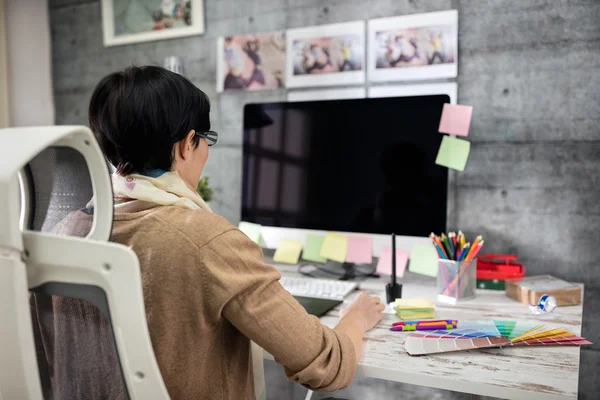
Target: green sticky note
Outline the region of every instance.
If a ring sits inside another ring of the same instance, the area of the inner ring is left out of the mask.
[[[302,259],[308,261],[322,263],[326,263],[327,259],[320,256],[321,249],[325,236],[307,234],[306,241],[302,255]]]
[[[247,235],[251,240],[260,245],[261,243],[261,225],[247,222],[240,222],[238,229]]]
[[[299,240],[285,239],[281,239],[279,245],[279,246],[275,252],[273,259],[276,262],[292,264],[297,264],[302,250],[302,242]]]
[[[409,270],[416,273],[433,277],[436,277],[438,272],[438,255],[433,245],[414,245],[411,252]]]
[[[470,150],[470,142],[452,137],[448,136],[444,136],[442,140],[441,144],[435,163],[439,165],[454,169],[460,171],[464,171]]]
[[[320,255],[321,257],[340,262],[344,262],[346,258],[348,240],[346,236],[342,234],[331,232],[327,232],[321,248]]]

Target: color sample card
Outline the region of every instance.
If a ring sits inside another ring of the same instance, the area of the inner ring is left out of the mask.
[[[470,151],[470,142],[452,137],[448,136],[444,136],[442,140],[441,144],[435,163],[442,166],[460,171],[464,171]]]
[[[440,118],[439,132],[453,135],[468,136],[472,115],[472,106],[460,105],[454,105],[446,103],[443,108],[441,119]]]
[[[306,241],[302,255],[302,259],[308,261],[322,263],[326,263],[327,259],[320,256],[321,249],[325,236],[308,234],[306,237]]]
[[[392,275],[392,250],[391,246],[383,246],[381,252],[377,266],[376,272],[381,274]],[[396,248],[396,273],[397,277],[403,277],[407,263],[408,259],[408,254],[406,251]]]
[[[412,249],[410,257],[410,271],[424,275],[436,277],[438,272],[438,256],[435,248],[431,245],[415,245]]]
[[[273,259],[276,262],[292,264],[297,264],[302,250],[302,242],[299,240],[285,239],[281,239],[279,245],[279,246],[275,252]]]
[[[345,261],[349,263],[364,264],[372,264],[372,238],[368,236],[349,236],[348,239],[346,259]]]
[[[247,222],[240,222],[238,229],[247,235],[251,240],[260,245],[261,241],[261,225]]]
[[[327,232],[320,253],[321,257],[343,263],[346,258],[348,240],[346,236],[342,234],[331,232]]]

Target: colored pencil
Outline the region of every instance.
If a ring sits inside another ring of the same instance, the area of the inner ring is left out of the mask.
[[[430,235],[431,238],[440,248],[441,249],[444,256],[443,258],[448,259],[448,255],[446,253],[443,248],[443,245],[438,237],[432,232]]]
[[[450,232],[447,237],[448,243],[450,250],[450,256],[452,260],[455,260],[456,252],[456,250],[454,244],[454,240],[453,235],[455,235],[451,232]]]
[[[443,232],[441,235],[441,241],[444,246],[445,251],[446,249],[446,254],[448,255],[448,259],[451,259],[451,253],[447,237],[446,236]]]
[[[461,254],[457,261],[463,261],[470,248],[470,243],[466,243],[461,252]]]
[[[477,236],[471,246],[469,251],[464,259],[467,260],[471,259],[472,257],[472,253],[475,249],[480,241],[482,240],[482,236],[480,235],[478,236]]]
[[[460,232],[459,230],[459,238],[460,246],[461,248],[465,246],[466,242],[466,240],[464,235],[461,230]]]
[[[475,258],[477,254],[480,250],[482,247],[484,243],[484,240],[481,240],[478,244],[476,248],[472,251],[472,253],[470,257],[471,260]]]

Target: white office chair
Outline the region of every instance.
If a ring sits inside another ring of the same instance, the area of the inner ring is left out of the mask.
[[[86,127],[38,127],[0,130],[0,399],[42,399],[42,390],[38,370],[28,295],[29,291],[87,300],[103,312],[111,328],[128,397],[132,399],[165,399],[169,398],[156,361],[149,336],[143,300],[139,263],[134,251],[124,246],[108,242],[112,227],[113,205],[111,184],[106,162],[91,132]],[[69,212],[83,208],[94,194],[95,219],[91,230],[85,238],[58,236],[47,233]]]

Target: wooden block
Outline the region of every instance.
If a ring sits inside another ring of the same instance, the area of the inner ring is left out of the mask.
[[[576,305],[581,304],[581,288],[575,284],[564,281],[549,275],[542,275],[524,278],[519,281],[506,281],[506,295],[511,298],[524,304],[533,305],[537,305],[540,297],[545,294],[555,297],[558,306]]]

